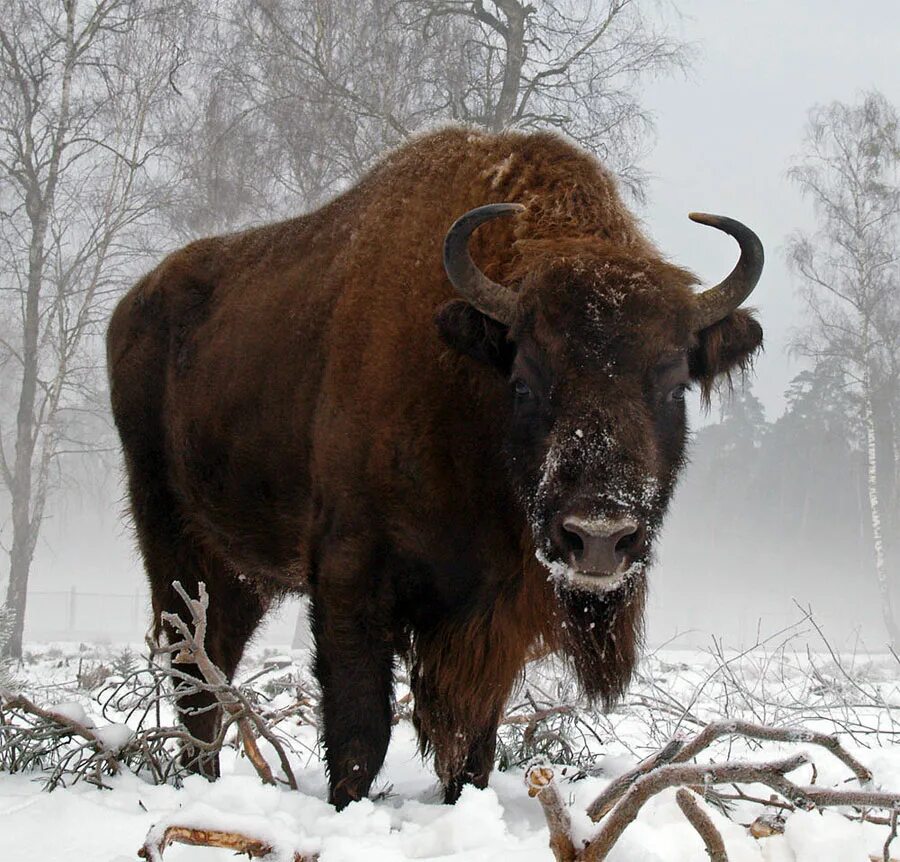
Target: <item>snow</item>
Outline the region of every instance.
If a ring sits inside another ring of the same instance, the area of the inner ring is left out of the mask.
[[[114,723],[99,728],[95,730],[95,734],[106,747],[112,751],[118,751],[128,743],[134,734],[132,730],[126,725],[121,723]]]
[[[262,785],[248,761],[230,748],[223,753],[222,778],[213,784],[192,775],[179,787],[150,785],[127,772],[104,779],[110,791],[82,782],[46,793],[36,775],[0,773],[0,858],[14,862],[68,862],[73,859],[133,860],[151,827],[159,834],[170,824],[244,832],[275,847],[274,860],[290,860],[294,850],[319,853],[321,862],[433,860],[543,862],[552,859],[542,808],[525,793],[523,765],[494,774],[487,789],[465,788],[456,806],[444,806],[430,764],[421,762],[411,722],[401,719],[394,732],[385,767],[369,798],[353,804],[339,814],[326,802],[327,780],[311,726],[295,729],[308,755],[291,754],[300,791]],[[761,813],[760,807],[736,802],[731,820],[710,804],[701,803],[723,836],[731,862],[867,862],[870,853],[880,857],[887,827],[851,822],[839,814],[798,811],[788,815],[785,835],[756,840],[744,826]],[[598,829],[586,816],[587,805],[615,778],[659,746],[660,714],[636,709],[633,701],[599,720],[594,729],[603,741],[587,777],[576,767],[555,766],[557,786],[572,815],[574,835],[587,839]],[[677,807],[674,788],[650,799],[609,856],[610,862],[708,862],[702,842]],[[691,710],[704,721],[727,718],[719,710],[720,695],[710,677],[709,656],[696,652],[654,654],[644,665],[634,686],[642,692],[664,691],[677,702],[692,702]],[[763,745],[722,740],[708,753],[711,759],[769,760],[804,750],[816,764],[818,786],[848,786],[848,769],[830,753],[807,742]],[[894,723],[872,716],[872,727],[882,728],[857,745],[842,735],[846,748],[874,772],[874,788],[900,788],[900,755]],[[788,702],[798,689],[798,678],[787,659],[780,668],[759,676],[772,710],[782,697]],[[235,859],[229,851],[174,845],[165,852],[167,862],[214,862]],[[72,691],[64,668],[38,664],[24,670],[45,691]],[[864,667],[870,684],[895,693],[900,669],[890,659],[872,660]],[[51,708],[81,722],[94,710],[90,694],[71,696]],[[123,723],[110,722],[96,730],[105,744],[115,749],[125,744],[132,733]],[[752,681],[756,676],[752,656],[732,661],[731,669]],[[271,656],[253,657],[243,671],[247,678],[271,661]],[[811,780],[811,768],[805,765],[790,777],[802,785]],[[300,667],[309,657],[286,654],[278,658]],[[836,727],[823,720],[815,729],[833,733]],[[766,788],[749,786],[747,791],[767,798]],[[260,748],[273,764],[272,750],[263,742]],[[280,704],[287,693],[279,691],[272,700]],[[730,719],[753,717],[742,713],[726,716]]]
[[[863,825],[849,822],[834,811],[826,811],[821,814],[813,812],[799,811],[788,819],[785,830],[785,839],[788,846],[793,852],[797,862],[819,862],[823,859],[843,860],[841,862],[869,862],[869,854],[866,849],[866,839]]]
[[[74,700],[52,705],[49,711],[74,721],[88,728],[94,727],[93,722],[87,715],[82,705]]]

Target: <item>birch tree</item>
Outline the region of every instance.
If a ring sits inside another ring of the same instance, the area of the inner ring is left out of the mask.
[[[858,393],[864,434],[873,564],[881,602],[883,621],[894,650],[900,649],[900,628],[893,605],[900,521],[897,493],[897,459],[900,406],[900,128],[896,111],[880,93],[872,92],[853,105],[837,102],[811,110],[803,153],[788,175],[813,204],[818,226],[814,234],[795,233],[788,242],[788,258],[801,283],[810,321],[795,344],[799,352],[818,361],[838,361]]]
[[[8,495],[9,513],[7,606],[14,616],[5,654],[20,658],[30,568],[50,494],[60,477],[63,458],[95,444],[83,430],[96,405],[95,388],[103,376],[99,338],[111,299],[121,291],[140,251],[140,228],[158,207],[160,186],[153,175],[163,140],[154,119],[177,67],[177,51],[168,31],[177,10],[131,0],[1,0],[0,5],[0,304],[3,326],[0,335],[3,410],[0,414],[0,479]]]

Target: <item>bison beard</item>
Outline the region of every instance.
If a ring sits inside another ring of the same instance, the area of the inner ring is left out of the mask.
[[[646,587],[643,570],[628,577],[619,588],[606,593],[596,594],[574,591],[563,592],[560,596],[563,623],[560,649],[569,659],[586,696],[592,699],[600,698],[608,709],[627,689],[636,662],[641,641]]]
[[[734,272],[714,288],[696,294],[692,274],[665,261],[621,202],[611,176],[592,158],[553,135],[487,134],[449,128],[400,147],[355,188],[313,214],[244,232],[202,240],[171,255],[123,298],[109,323],[108,355],[112,409],[123,446],[131,507],[151,588],[154,616],[181,609],[173,580],[195,595],[199,580],[210,590],[206,651],[230,678],[268,606],[287,592],[308,592],[331,799],[339,808],[365,795],[381,767],[390,736],[394,660],[401,655],[411,667],[415,725],[424,751],[432,751],[448,802],[468,783],[485,786],[493,766],[497,724],[530,652],[538,643],[569,660],[586,695],[612,704],[629,683],[639,649],[651,548],[685,455],[684,387],[694,380],[707,397],[715,379],[745,366],[761,345],[762,331],[750,312],[738,309],[759,277],[763,251],[752,231],[726,217],[691,216],[735,236],[742,253]],[[219,722],[211,694],[181,700],[182,721],[196,738],[212,740]],[[211,757],[199,767],[214,778],[219,764]]]

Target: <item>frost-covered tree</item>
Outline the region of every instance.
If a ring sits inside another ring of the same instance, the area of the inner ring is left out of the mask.
[[[671,34],[664,7],[653,0],[564,0],[531,4],[513,0],[377,0],[367,3],[338,0],[224,0],[213,15],[198,17],[190,62],[194,86],[183,90],[183,206],[178,207],[178,230],[185,235],[231,229],[239,220],[259,220],[316,206],[360,178],[384,152],[422,130],[452,121],[496,131],[508,129],[558,129],[598,154],[636,194],[641,192],[644,179],[639,166],[652,132],[652,119],[640,102],[640,85],[648,78],[685,69],[691,50]]]
[[[638,164],[653,126],[650,116],[640,103],[639,86],[646,78],[685,69],[692,55],[688,47],[670,35],[662,4],[645,0],[546,0],[540,3],[505,0],[410,0],[398,4],[399,16],[406,26],[419,24],[426,39],[435,39],[451,28],[465,36],[453,58],[457,71],[441,85],[453,118],[498,132],[508,129],[558,129],[599,155],[633,193],[640,193],[644,179]]]
[[[177,7],[130,0],[0,0],[0,368],[0,486],[6,493],[10,515],[9,570],[6,603],[13,616],[12,632],[4,650],[8,656],[20,657],[29,572],[50,492],[60,477],[62,459],[96,444],[95,429],[89,426],[97,405],[96,390],[104,377],[99,338],[110,303],[133,271],[141,240],[137,228],[146,223],[159,205],[158,164],[164,133],[155,123],[157,109],[169,90],[177,53],[169,29]]]
[[[814,234],[795,233],[788,242],[788,260],[800,280],[810,322],[796,340],[796,351],[817,361],[836,361],[858,395],[865,445],[868,497],[874,564],[885,626],[894,649],[900,649],[900,628],[893,606],[891,571],[897,568],[896,536],[900,535],[900,510],[897,485],[898,434],[900,430],[900,128],[896,111],[880,93],[872,92],[853,105],[837,102],[811,110],[803,152],[789,175],[814,208],[818,226]]]

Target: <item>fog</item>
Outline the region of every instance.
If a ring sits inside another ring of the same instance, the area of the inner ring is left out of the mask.
[[[648,174],[646,201],[635,205],[648,230],[667,257],[695,271],[706,284],[720,279],[734,263],[735,247],[726,237],[687,221],[687,211],[725,212],[753,226],[766,244],[767,266],[753,300],[766,332],[766,348],[746,381],[704,413],[694,392],[688,406],[697,436],[650,574],[649,642],[703,643],[716,634],[739,646],[797,619],[808,605],[837,644],[883,650],[887,640],[876,581],[865,488],[865,458],[857,429],[841,440],[825,439],[812,422],[796,435],[786,417],[788,384],[811,364],[789,352],[792,336],[807,322],[795,275],[789,270],[784,249],[792,231],[816,229],[813,208],[786,174],[802,149],[809,108],[836,100],[852,103],[864,91],[879,90],[893,106],[900,106],[897,47],[900,42],[900,6],[893,0],[874,0],[851,7],[834,1],[810,2],[683,0],[664,10],[675,33],[695,47],[695,58],[686,73],[649,78],[640,84],[641,103],[652,114],[656,132],[641,166]],[[29,579],[25,639],[139,639],[150,618],[145,583],[127,515],[118,458],[107,454],[85,482],[68,482],[50,496]],[[185,241],[205,219],[197,217],[179,232],[151,219],[143,244],[157,255]],[[258,637],[263,642],[290,643],[299,603],[288,603]],[[735,417],[734,404],[756,397],[764,415]],[[2,501],[4,547],[12,540],[8,501]],[[0,595],[5,595],[8,571],[5,558],[0,573]],[[896,558],[889,569],[898,601]],[[899,520],[890,512],[883,522],[893,531]],[[207,223],[219,230],[221,213],[212,213]],[[221,166],[224,172],[240,170],[233,161]],[[743,470],[739,449],[742,440],[747,444]],[[151,265],[152,255],[137,259],[140,267]],[[290,210],[281,200],[273,217]],[[889,506],[898,507],[895,481]],[[251,222],[265,213],[257,204]]]

